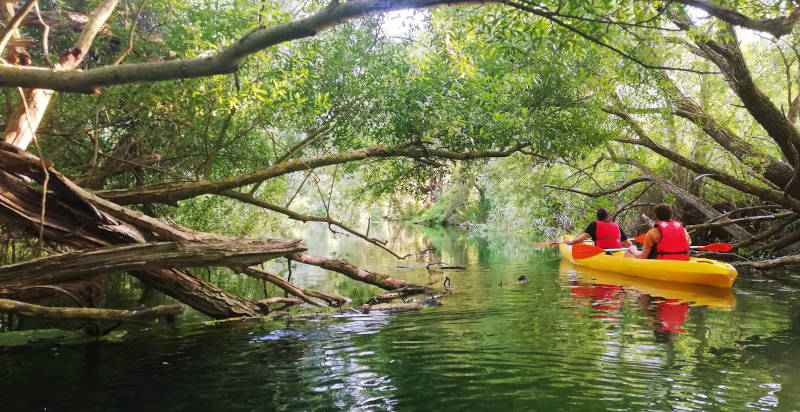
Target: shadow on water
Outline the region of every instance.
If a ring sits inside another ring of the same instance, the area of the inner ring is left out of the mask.
[[[582,410],[738,410],[746,408],[787,411],[800,409],[800,308],[797,291],[767,279],[738,279],[733,290],[698,290],[679,285],[643,283],[634,279],[592,272],[560,262],[557,253],[533,249],[525,240],[475,238],[462,231],[389,226],[372,229],[404,254],[434,248],[405,263],[361,242],[314,229],[306,236],[312,253],[345,258],[365,267],[440,287],[442,276],[450,276],[452,289],[442,300],[444,306],[403,313],[336,314],[325,318],[280,320],[257,324],[228,324],[196,329],[157,329],[116,343],[100,342],[82,345],[0,348],[0,367],[8,378],[0,388],[0,402],[6,410],[343,410],[457,410],[461,409]],[[366,297],[377,292],[331,273],[298,267],[292,276],[302,286]],[[264,291],[261,284],[235,278],[221,281],[257,296]],[[466,270],[437,272],[422,268],[433,260],[463,266]],[[391,269],[404,264],[412,269]]]

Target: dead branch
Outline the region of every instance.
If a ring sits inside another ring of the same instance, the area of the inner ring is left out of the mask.
[[[40,11],[41,19],[36,16],[29,15],[24,18],[21,25],[26,27],[49,26],[52,28],[59,29],[67,28],[75,32],[79,32],[83,30],[86,25],[90,20],[90,17],[76,12],[62,9],[57,12],[51,11]],[[114,35],[109,25],[104,24],[98,32],[108,37]]]
[[[27,286],[41,284],[50,284],[90,275],[107,274],[131,271],[140,271],[185,266],[219,266],[230,267],[239,272],[246,266],[306,250],[302,241],[298,239],[268,239],[266,240],[247,240],[216,242],[183,241],[177,242],[159,242],[107,247],[85,251],[71,252],[0,267],[0,284],[11,286]]]
[[[14,17],[8,24],[0,35],[0,55],[3,52],[9,40],[15,35],[20,24],[24,18],[33,8],[37,4],[37,0],[29,0]]]
[[[321,307],[325,306],[325,305],[305,294],[303,290],[274,274],[251,266],[251,267],[244,268],[242,272],[247,275],[257,278],[266,280],[276,285],[287,292],[314,306]]]
[[[725,219],[718,219],[717,221],[704,223],[703,224],[689,225],[685,226],[686,229],[691,231],[725,226],[747,222],[765,221],[774,220],[796,215],[796,213],[791,211],[786,212],[773,215],[755,216],[746,217],[735,219],[723,218]]]
[[[134,45],[133,43],[135,30],[138,23],[147,0],[142,0],[131,23],[128,36],[128,43],[126,48],[114,62],[112,65],[113,66],[120,64],[125,57],[133,50]]]
[[[402,260],[403,258],[390,249],[385,246],[385,241],[370,237],[357,231],[337,220],[333,219],[328,216],[322,217],[300,214],[289,209],[276,205],[267,202],[256,198],[248,194],[234,191],[226,191],[220,194],[222,195],[285,215],[289,218],[303,222],[313,221],[314,222],[322,222],[336,226],[384,250],[395,257]]]
[[[800,241],[800,230],[798,230],[785,235],[769,243],[759,247],[755,249],[755,251],[770,250],[776,251],[784,248]]]
[[[775,223],[772,228],[759,234],[740,242],[734,243],[733,246],[734,249],[746,247],[761,241],[772,237],[784,229],[787,225],[800,218],[800,215],[794,215],[780,222]]]
[[[730,262],[732,265],[738,267],[749,267],[759,269],[767,269],[782,266],[796,264],[800,263],[800,254],[793,255],[785,256],[777,258],[761,261]]]
[[[351,264],[343,260],[315,256],[304,252],[291,255],[291,259],[303,263],[320,267],[343,274],[348,277],[366,283],[371,284],[390,291],[411,286],[415,286],[404,280],[395,278],[388,275],[370,272]]]
[[[181,315],[184,311],[184,307],[180,305],[162,305],[136,311],[92,308],[49,307],[25,303],[7,299],[0,299],[0,312],[8,312],[34,318],[65,319],[90,320],[115,321],[143,324],[153,323],[160,317]]]
[[[383,310],[388,311],[408,311],[417,310],[421,309],[422,305],[417,302],[411,302],[407,303],[382,303],[371,305],[362,305],[354,309],[359,310],[364,313],[367,313],[374,310],[375,311]]]
[[[267,298],[256,301],[261,305],[269,307],[271,312],[281,311],[286,310],[292,307],[303,303],[303,300],[299,299],[279,297],[274,297],[270,298]],[[284,306],[276,307],[272,306],[277,303],[280,303]]]
[[[327,302],[329,306],[333,306],[338,307],[342,306],[347,303],[352,301],[352,299],[343,296],[337,295],[327,294],[317,291],[305,288],[303,291],[306,295],[320,299],[321,299]]]
[[[652,179],[645,177],[635,178],[627,181],[613,188],[608,189],[598,192],[592,193],[580,191],[575,189],[569,188],[558,187],[550,185],[543,185],[544,188],[554,189],[564,191],[575,193],[590,197],[600,197],[621,191],[634,184],[642,182],[647,182]]]

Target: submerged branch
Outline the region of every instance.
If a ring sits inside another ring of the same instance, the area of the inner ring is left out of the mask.
[[[395,278],[388,275],[370,272],[351,264],[344,260],[321,257],[312,255],[304,252],[305,253],[297,253],[291,256],[291,259],[303,263],[316,266],[343,274],[352,279],[377,286],[383,289],[392,291],[403,288],[416,286],[404,280]]]
[[[782,266],[800,263],[800,254],[796,254],[794,255],[785,256],[777,258],[761,261],[730,262],[732,265],[738,267],[749,267],[759,269],[767,269]]]
[[[13,313],[34,318],[65,319],[88,320],[116,321],[143,324],[150,324],[160,317],[181,315],[184,311],[184,307],[180,305],[162,305],[136,311],[92,308],[52,307],[41,306],[7,299],[0,299],[0,312]]]

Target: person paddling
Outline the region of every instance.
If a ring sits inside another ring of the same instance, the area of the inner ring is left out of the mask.
[[[654,207],[654,213],[657,221],[653,228],[648,231],[641,251],[630,251],[625,253],[625,256],[643,259],[673,260],[688,261],[691,242],[690,236],[680,222],[674,220],[672,208],[666,204],[660,204]]]
[[[591,237],[597,247],[602,248],[620,248],[624,245],[634,250],[636,250],[627,239],[627,236],[617,223],[610,221],[610,214],[606,209],[601,207],[596,212],[597,221],[590,223],[586,228],[582,234],[575,238],[563,241],[566,244],[571,245],[584,242]]]

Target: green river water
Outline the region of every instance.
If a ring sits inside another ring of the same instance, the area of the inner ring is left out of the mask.
[[[0,348],[0,410],[97,411],[120,410],[142,411],[381,410],[800,410],[800,305],[799,276],[784,272],[782,282],[769,277],[739,277],[732,291],[693,295],[691,305],[685,302],[686,292],[661,285],[631,285],[562,264],[555,250],[539,250],[524,241],[507,238],[481,240],[462,232],[384,224],[373,227],[372,235],[378,234],[403,253],[434,247],[423,259],[465,266],[467,270],[432,273],[421,268],[397,269],[393,265],[408,265],[372,246],[351,238],[331,236],[324,226],[314,226],[302,232],[312,253],[344,258],[367,268],[440,288],[445,275],[450,277],[452,289],[441,300],[442,304],[414,312],[338,313],[323,317],[281,319],[267,322],[199,325],[205,318],[192,311],[181,317],[175,327],[160,326],[147,330],[133,330],[119,341],[101,341],[67,345],[45,344]],[[293,272],[294,283],[361,299],[381,292],[338,275],[299,265]],[[163,297],[140,289],[135,281],[120,276],[112,281],[109,304],[121,307],[165,302]],[[199,275],[243,296],[263,298],[264,284],[251,278],[200,271]],[[530,280],[524,284],[516,281],[522,274]]]

